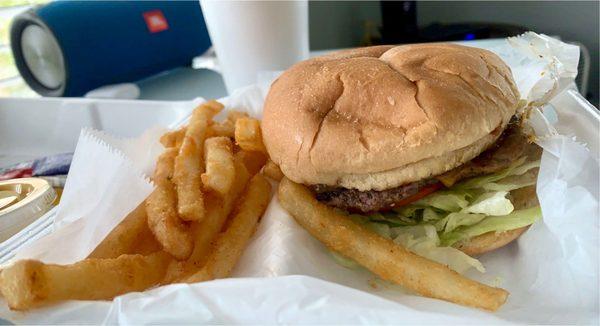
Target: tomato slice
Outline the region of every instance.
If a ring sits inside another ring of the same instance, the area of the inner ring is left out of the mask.
[[[428,185],[420,189],[418,192],[411,196],[405,198],[395,203],[395,207],[399,207],[407,205],[420,199],[438,190],[443,187],[443,183],[439,182],[429,185]]]

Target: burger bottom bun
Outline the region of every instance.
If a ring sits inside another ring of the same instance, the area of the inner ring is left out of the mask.
[[[477,256],[500,248],[510,243],[515,240],[525,232],[530,226],[527,226],[503,232],[490,232],[456,243],[454,247],[471,256]],[[539,204],[536,194],[535,185],[511,191],[510,195],[515,209],[524,209],[540,205]]]
[[[517,239],[522,234],[530,227],[526,226],[521,228],[511,230],[503,232],[489,232],[475,237],[466,241],[463,241],[453,246],[470,256],[477,256],[494,250],[502,247]]]

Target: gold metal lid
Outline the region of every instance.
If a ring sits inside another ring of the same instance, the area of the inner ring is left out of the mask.
[[[3,181],[0,181],[0,242],[4,241],[37,219],[50,209],[56,197],[56,193],[47,181],[39,178],[22,178]]]

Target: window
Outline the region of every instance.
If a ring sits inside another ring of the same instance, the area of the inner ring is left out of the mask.
[[[18,71],[15,65],[10,46],[10,26],[13,18],[22,12],[36,5],[48,2],[48,0],[0,0],[0,97],[10,96],[23,97],[29,97],[38,96],[35,92],[31,90],[20,76]]]

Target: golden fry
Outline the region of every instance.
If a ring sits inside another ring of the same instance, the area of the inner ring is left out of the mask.
[[[278,196],[281,204],[296,220],[300,225],[330,249],[354,260],[382,278],[404,286],[424,296],[440,299],[464,305],[495,311],[507,300],[508,292],[502,289],[488,286],[466,278],[445,266],[414,254],[390,240],[382,237],[360,226],[344,216],[337,213],[331,208],[317,201],[309,190],[305,187],[283,178],[279,186]]]
[[[139,241],[140,236],[149,232],[145,203],[145,201],[125,217],[122,222],[117,225],[93,251],[87,258],[115,258],[123,254],[128,254],[133,252],[136,245]]]
[[[209,137],[217,137],[222,136],[232,138],[234,138],[235,132],[235,123],[239,118],[248,117],[248,113],[237,111],[229,111],[227,117],[225,121],[219,123],[215,123],[209,126],[209,132],[208,130]]]
[[[263,143],[262,138],[262,134],[260,126],[260,121],[256,119],[243,117],[237,120],[235,124],[235,140],[238,145],[243,149],[247,151],[258,151],[266,154],[266,149]]]
[[[268,177],[279,182],[284,176],[281,170],[277,164],[270,160],[268,160],[263,169],[263,174]]]
[[[160,251],[162,248],[161,244],[157,241],[152,232],[148,226],[146,221],[146,227],[142,229],[142,232],[138,234],[131,249],[126,254],[135,254],[148,255],[155,252]],[[113,256],[109,258],[114,258]]]
[[[223,122],[217,123],[213,123],[213,124],[209,126],[207,133],[207,138],[216,137],[224,137],[233,138],[234,136],[235,130],[235,126],[228,122],[229,121],[225,121]]]
[[[144,290],[159,283],[162,278],[171,259],[169,255],[161,251],[147,256],[137,255],[125,255],[112,259],[86,259],[77,263],[63,266],[43,263],[31,260],[22,260],[7,268],[0,275],[0,289],[10,308],[18,310],[25,310],[46,303],[62,300],[89,300],[110,299],[118,295],[128,292]]]
[[[164,183],[169,183],[173,176],[174,171],[173,169],[175,157],[176,157],[178,153],[178,149],[172,147],[164,150],[162,154],[158,158],[155,167],[153,178],[152,178],[155,184]]]
[[[222,229],[237,199],[242,193],[248,181],[251,177],[245,167],[242,161],[238,159],[234,159],[235,173],[236,177],[226,197],[217,196],[211,193],[207,194],[207,218],[200,223],[193,223],[194,248],[190,257],[184,262],[173,262],[169,268],[164,283],[170,283],[197,271],[204,265],[210,252],[211,242],[215,240],[217,236]]]
[[[203,199],[201,175],[204,171],[203,156],[203,148],[208,126],[213,116],[217,114],[224,106],[216,101],[209,101],[199,106],[192,114],[180,149],[175,161],[175,171],[173,177],[177,192],[177,207],[180,218],[186,221],[197,221],[202,219],[204,215],[204,206]]]
[[[185,136],[186,129],[187,128],[183,127],[182,128],[172,131],[166,133],[161,136],[160,141],[162,145],[166,148],[173,147],[179,147],[184,136]]]
[[[201,178],[205,189],[211,189],[217,192],[223,196],[227,194],[232,184],[235,177],[235,169],[233,161],[232,143],[230,139],[226,137],[213,137],[215,138],[210,138],[205,141],[205,149],[204,153],[206,165],[206,173],[202,174]]]
[[[247,116],[249,115],[245,112],[238,111],[234,110],[232,110],[228,112],[226,120],[227,121],[231,122],[234,126],[238,119],[245,118],[249,117]]]
[[[184,132],[181,132],[176,135],[175,142],[175,147],[179,149],[180,149],[182,145],[185,138],[186,130],[187,132],[187,127],[183,127],[182,130]]]
[[[173,184],[170,180],[173,173],[173,163],[177,152],[176,148],[168,148],[159,158],[156,165],[154,180],[156,187],[146,201],[146,210],[148,218],[148,226],[165,251],[169,253],[178,259],[187,259],[193,250],[193,241],[191,231],[178,217],[176,207],[177,199]]]
[[[256,228],[258,221],[268,206],[271,187],[269,182],[262,175],[258,174],[253,177],[240,201],[238,208],[227,229],[221,233],[213,246],[211,254],[205,266],[198,272],[186,279],[185,281],[191,283],[227,277],[230,273],[241,256]]]
[[[251,175],[258,173],[265,164],[267,160],[267,155],[261,152],[249,151],[241,150],[236,152],[234,156],[237,159],[242,161],[246,167],[246,168]]]

